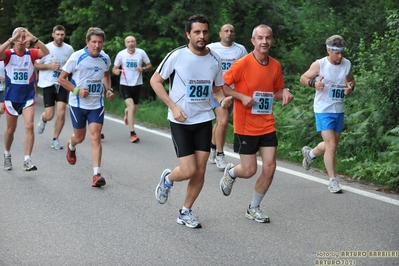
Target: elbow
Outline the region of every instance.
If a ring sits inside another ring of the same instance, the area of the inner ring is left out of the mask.
[[[305,84],[305,80],[304,76],[301,76],[299,80],[300,83],[304,85]]]
[[[63,88],[65,84],[64,85],[64,81],[63,78],[59,77],[57,81]]]

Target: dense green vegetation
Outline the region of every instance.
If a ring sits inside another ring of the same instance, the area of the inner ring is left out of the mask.
[[[347,41],[346,57],[352,61],[354,74],[357,81],[356,91],[346,99],[346,111],[345,126],[338,151],[337,168],[339,172],[356,178],[389,185],[399,188],[399,4],[397,0],[366,1],[362,0],[333,1],[307,0],[281,0],[277,1],[255,0],[240,1],[234,0],[208,1],[184,0],[169,1],[161,0],[136,1],[118,0],[3,0],[0,4],[0,42],[7,40],[15,26],[25,26],[45,42],[51,40],[51,30],[54,25],[61,24],[67,28],[68,41],[77,49],[84,47],[84,35],[89,26],[101,27],[107,33],[107,40],[104,49],[112,58],[124,47],[123,40],[126,35],[134,35],[138,41],[138,47],[145,49],[156,67],[168,51],[185,43],[184,27],[186,19],[191,15],[198,13],[206,14],[211,19],[211,41],[218,41],[218,32],[221,25],[228,23],[234,24],[237,35],[236,41],[246,46],[249,52],[252,48],[250,38],[252,30],[257,24],[266,23],[273,28],[276,41],[272,49],[272,56],[279,60],[282,65],[287,87],[291,88],[295,96],[294,102],[285,108],[276,103],[275,112],[278,121],[279,147],[279,158],[300,162],[302,158],[300,152],[301,146],[317,144],[321,139],[315,131],[312,104],[314,91],[299,84],[298,80],[301,74],[306,71],[312,62],[326,55],[324,42],[327,37],[334,34],[341,34]],[[138,117],[142,122],[150,118],[155,124],[165,125],[166,109],[159,101],[149,101],[141,107]],[[146,87],[143,94],[145,99],[154,99],[154,95],[147,83],[151,73],[146,73]],[[107,103],[108,108],[123,115],[123,104]],[[318,158],[313,165],[324,169],[322,158]]]

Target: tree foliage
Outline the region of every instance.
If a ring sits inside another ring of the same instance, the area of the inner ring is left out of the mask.
[[[300,75],[305,72],[313,61],[326,55],[324,42],[332,34],[341,34],[347,42],[345,57],[353,62],[353,70],[357,83],[355,93],[346,100],[346,112],[344,130],[341,137],[337,166],[340,171],[358,178],[365,178],[398,186],[399,166],[398,146],[399,92],[399,6],[397,0],[382,0],[378,1],[352,0],[338,2],[333,0],[281,0],[277,1],[257,0],[240,1],[236,0],[211,1],[207,0],[178,0],[174,1],[162,0],[135,1],[121,0],[14,0],[3,0],[0,4],[0,41],[4,42],[9,38],[13,29],[18,26],[28,27],[33,33],[45,42],[51,41],[51,29],[59,23],[67,28],[67,41],[76,49],[84,48],[85,44],[85,33],[89,27],[101,27],[105,32],[107,37],[104,49],[113,59],[124,46],[124,38],[128,35],[134,35],[140,48],[146,50],[155,68],[167,53],[174,48],[187,43],[184,31],[186,19],[190,16],[199,12],[205,15],[211,20],[211,42],[219,41],[218,32],[223,24],[230,23],[235,26],[237,42],[243,44],[249,52],[252,48],[250,40],[253,28],[260,23],[272,26],[275,40],[271,53],[282,65],[287,87],[293,88],[295,99],[292,105],[283,108],[276,103],[276,114],[278,118],[278,131],[281,139],[279,150],[284,151],[288,159],[299,162],[301,158],[299,150],[304,144],[316,144],[320,139],[314,128],[312,105],[314,91],[299,84],[298,80]],[[147,74],[144,89],[150,91]],[[323,162],[316,162],[321,168]]]

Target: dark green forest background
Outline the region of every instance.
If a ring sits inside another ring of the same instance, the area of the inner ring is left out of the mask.
[[[345,124],[338,150],[337,168],[340,173],[359,179],[384,184],[395,188],[399,186],[399,2],[395,0],[348,0],[344,1],[322,0],[248,0],[244,1],[228,0],[213,1],[163,0],[132,1],[124,0],[0,0],[0,42],[6,41],[16,26],[25,26],[45,43],[51,41],[51,32],[54,25],[61,24],[67,28],[67,41],[77,50],[85,46],[85,33],[90,26],[101,27],[106,33],[107,37],[104,49],[113,59],[124,46],[124,38],[128,35],[134,35],[138,42],[138,46],[146,51],[155,68],[171,49],[186,43],[184,28],[187,17],[199,13],[206,15],[211,20],[211,41],[218,41],[219,28],[226,23],[234,24],[236,32],[236,41],[244,45],[249,52],[253,49],[250,39],[253,28],[259,24],[267,24],[273,28],[275,40],[271,55],[281,62],[286,84],[295,96],[294,102],[285,108],[276,103],[275,108],[279,138],[279,158],[299,162],[303,159],[300,152],[301,146],[317,144],[321,139],[315,130],[313,114],[313,102],[314,90],[299,84],[299,76],[305,72],[313,61],[326,55],[324,41],[333,34],[343,35],[347,42],[345,57],[352,61],[354,75],[357,81],[355,92],[345,100],[346,107]],[[313,163],[323,169],[322,158]],[[153,96],[147,82],[147,97]]]

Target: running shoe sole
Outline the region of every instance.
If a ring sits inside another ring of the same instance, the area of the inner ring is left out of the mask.
[[[181,225],[185,225],[186,227],[193,228],[202,228],[201,224],[199,223],[195,226],[192,225],[187,223],[182,218],[181,220],[179,216],[177,219],[177,223]]]
[[[104,178],[103,177],[99,178],[93,185],[92,183],[92,187],[100,187],[106,185],[106,182]]]
[[[270,219],[269,218],[263,219],[257,219],[251,216],[250,214],[246,213],[245,215],[247,219],[253,220],[259,223],[270,223]]]

